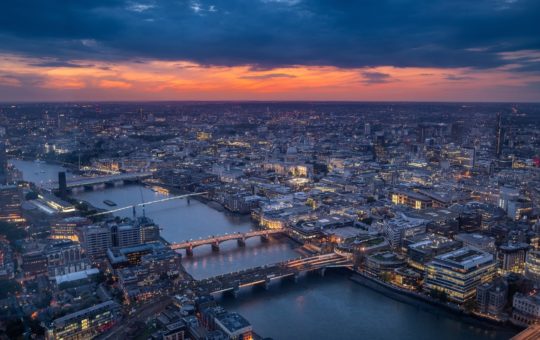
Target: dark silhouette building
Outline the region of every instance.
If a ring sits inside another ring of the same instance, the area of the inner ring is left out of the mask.
[[[64,172],[59,172],[58,174],[59,192],[60,197],[65,197],[67,194],[67,186],[66,173]]]

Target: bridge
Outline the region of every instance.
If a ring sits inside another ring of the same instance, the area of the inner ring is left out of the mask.
[[[260,237],[263,242],[268,240],[269,236],[284,233],[284,230],[280,229],[270,229],[266,230],[260,230],[252,231],[244,233],[236,233],[209,237],[211,238],[196,240],[191,240],[179,243],[174,243],[170,245],[171,249],[176,250],[185,250],[188,256],[192,256],[194,248],[205,245],[211,245],[213,251],[219,251],[219,245],[223,242],[233,240],[237,240],[238,246],[245,246],[245,241],[250,238],[256,237]]]
[[[253,286],[262,285],[267,289],[272,281],[290,277],[296,282],[301,273],[315,271],[319,271],[321,275],[324,275],[326,268],[332,268],[343,267],[352,268],[352,260],[334,253],[328,253],[285,261],[271,265],[261,266],[217,276],[195,282],[196,286],[199,291],[211,294],[230,292],[236,295],[240,288]]]
[[[168,197],[156,200],[136,204],[122,207],[113,209],[99,212],[88,216],[88,217],[92,217],[109,214],[129,209],[132,209],[136,207],[146,207],[146,206],[160,203],[172,200],[181,199],[187,198],[189,202],[189,197],[198,196],[203,195],[208,193],[206,192],[197,192],[199,193],[194,193]]]
[[[124,173],[101,176],[89,177],[84,177],[68,178],[66,183],[68,191],[69,190],[82,187],[88,187],[93,189],[110,185],[122,184],[125,182],[136,181],[153,176],[151,172],[135,172],[133,173]],[[59,185],[58,181],[52,181],[42,185],[42,189],[46,190],[51,191],[58,189]]]

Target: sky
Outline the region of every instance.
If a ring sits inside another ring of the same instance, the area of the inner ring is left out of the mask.
[[[3,2],[0,6],[0,102],[27,101],[196,100],[299,100],[390,101],[487,101],[540,102],[540,0],[195,0],[29,0]]]

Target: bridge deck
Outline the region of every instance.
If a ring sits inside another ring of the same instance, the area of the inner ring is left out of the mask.
[[[352,266],[352,262],[346,258],[336,254],[332,253],[286,261],[266,266],[261,266],[240,271],[217,276],[203,280],[197,281],[197,287],[209,293],[218,293],[228,291],[233,291],[242,287],[247,287],[270,282],[270,281],[287,277],[294,276],[301,272],[305,272],[330,267],[348,267]]]
[[[68,178],[66,184],[68,188],[78,187],[79,186],[94,185],[103,183],[119,181],[124,180],[131,180],[143,178],[152,176],[152,172],[140,172],[136,173],[125,173],[109,175],[104,176],[86,177]],[[45,189],[54,189],[58,188],[58,181],[54,181],[44,184],[43,187]]]
[[[179,243],[175,243],[171,244],[170,248],[176,250],[192,248],[203,245],[208,244],[212,244],[219,243],[230,240],[244,240],[252,237],[261,236],[267,236],[284,233],[285,231],[281,229],[270,229],[266,230],[259,230],[243,233],[236,233],[223,235],[204,239],[187,241]]]

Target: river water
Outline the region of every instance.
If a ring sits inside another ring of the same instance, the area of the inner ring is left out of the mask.
[[[466,323],[435,309],[427,311],[392,299],[349,280],[347,273],[328,271],[325,277],[310,275],[303,278],[296,284],[285,282],[273,284],[268,291],[256,288],[242,290],[239,298],[221,297],[220,301],[227,309],[239,312],[251,322],[256,332],[263,336],[278,339],[434,339],[508,339],[513,332],[496,332]],[[168,242],[179,242],[189,239],[205,238],[211,235],[248,231],[254,227],[248,216],[236,216],[217,210],[193,199],[189,203],[185,200],[173,200],[145,207],[146,214],[162,228],[161,234]],[[196,278],[203,278],[238,270],[273,263],[300,256],[296,243],[282,239],[275,239],[268,243],[262,243],[256,238],[247,240],[246,248],[239,248],[234,240],[221,245],[220,252],[214,253],[209,245],[196,248],[192,258],[183,256],[183,265]],[[88,192],[80,192],[73,195],[78,199],[84,200],[99,208],[111,209],[102,202],[110,199],[120,207],[161,199],[168,196],[139,185],[131,185]],[[23,173],[25,180],[40,182],[56,179],[60,166],[24,161],[12,161]],[[125,210],[116,214],[123,217],[132,217],[132,210]],[[138,208],[137,214],[142,214],[142,208]]]

